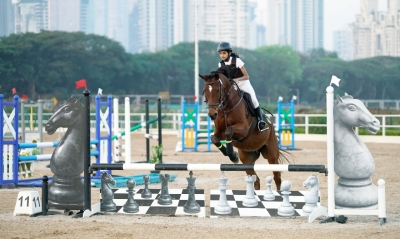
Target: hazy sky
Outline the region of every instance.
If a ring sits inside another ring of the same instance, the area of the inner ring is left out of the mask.
[[[327,50],[333,50],[333,31],[342,29],[346,27],[355,20],[355,15],[360,12],[360,0],[324,0],[324,48]],[[259,15],[265,15],[266,7],[266,0],[249,0],[258,3],[258,8],[260,10],[256,13]],[[259,23],[265,23],[264,17],[259,17],[258,20]],[[380,0],[380,2],[385,2],[384,0]]]

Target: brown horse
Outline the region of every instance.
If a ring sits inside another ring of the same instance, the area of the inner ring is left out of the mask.
[[[255,164],[261,153],[263,157],[267,159],[270,164],[277,164],[282,163],[282,158],[288,161],[287,157],[283,154],[284,150],[279,149],[277,138],[272,123],[267,131],[262,132],[256,127],[257,119],[251,115],[243,98],[242,94],[234,81],[230,81],[227,77],[222,74],[212,72],[212,75],[199,75],[205,82],[203,90],[208,106],[208,115],[214,121],[215,129],[214,134],[211,138],[212,143],[226,156],[228,156],[233,163],[238,163],[239,159],[244,164]],[[260,180],[255,171],[246,171],[247,175],[256,175],[256,180],[253,185],[256,190],[260,190]],[[274,172],[274,179],[277,189],[280,190],[281,182],[281,172]],[[226,147],[221,144],[220,140],[226,140]],[[233,150],[233,146],[238,149],[239,154]]]

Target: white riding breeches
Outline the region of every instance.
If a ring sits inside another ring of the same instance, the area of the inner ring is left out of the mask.
[[[259,103],[256,97],[255,91],[254,90],[250,82],[250,80],[241,80],[243,81],[238,81],[237,83],[240,89],[245,92],[250,94],[252,101],[253,104],[255,108],[259,107]]]

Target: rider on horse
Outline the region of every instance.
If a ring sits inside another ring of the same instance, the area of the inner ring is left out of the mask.
[[[218,65],[219,69],[228,67],[228,70],[222,70],[227,72],[227,76],[230,80],[234,80],[240,89],[241,90],[250,94],[251,98],[255,111],[258,121],[258,128],[261,132],[267,130],[269,127],[262,116],[263,114],[261,108],[259,107],[259,103],[256,97],[255,92],[249,80],[249,76],[244,66],[244,62],[234,53],[232,53],[232,48],[228,42],[222,42],[218,45],[217,50],[222,60]]]

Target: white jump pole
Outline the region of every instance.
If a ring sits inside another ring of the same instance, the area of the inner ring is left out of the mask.
[[[125,146],[126,144],[125,151],[125,162],[126,164],[130,164],[131,162],[131,143],[130,124],[130,99],[129,97],[125,97]]]
[[[326,96],[327,118],[327,159],[328,177],[327,182],[328,180],[328,217],[334,217],[335,202],[334,187],[335,182],[334,161],[334,126],[333,107],[333,103],[334,89],[330,84],[326,89]]]
[[[118,98],[114,98],[113,101],[113,131],[114,135],[118,135],[119,133],[119,102]],[[116,138],[114,142],[114,151],[116,151],[116,147],[120,144],[119,138]],[[114,162],[119,162],[119,154],[114,152],[113,156],[114,158]]]

